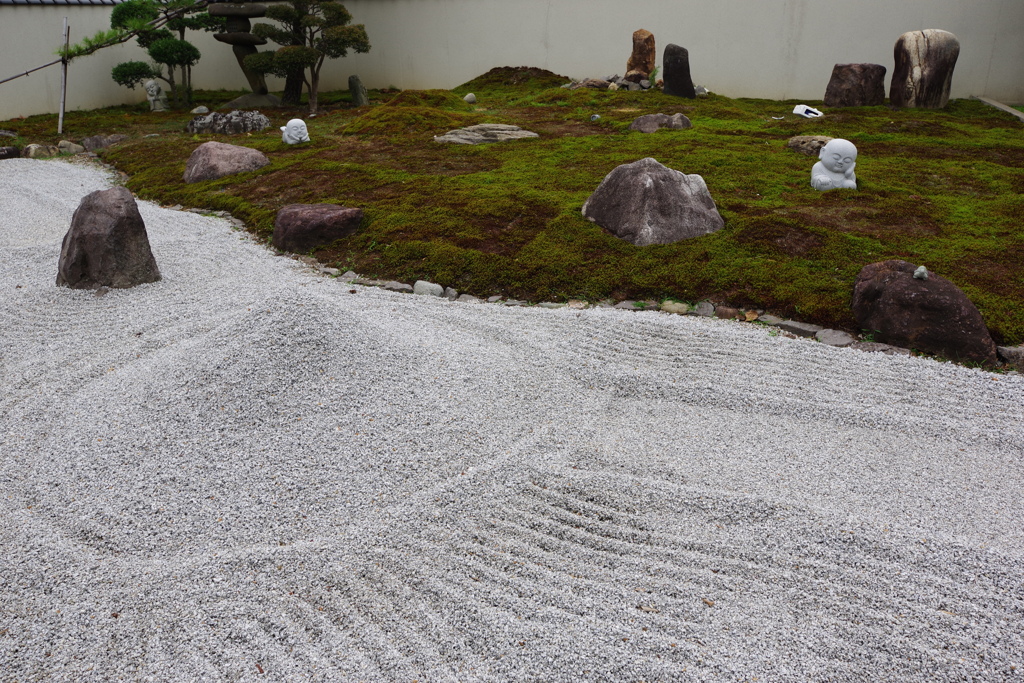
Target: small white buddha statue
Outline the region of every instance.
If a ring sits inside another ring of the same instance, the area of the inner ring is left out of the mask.
[[[833,139],[821,148],[818,162],[814,164],[811,174],[811,184],[814,189],[821,191],[844,188],[849,189],[857,189],[856,177],[854,172],[857,149],[850,141],[843,139]]]
[[[160,85],[154,80],[147,80],[144,85],[149,103],[152,111],[165,111],[169,109],[169,105],[167,96],[163,91]]]
[[[282,141],[288,144],[296,144],[310,141],[306,124],[300,119],[291,119],[286,125],[281,127],[282,135]]]

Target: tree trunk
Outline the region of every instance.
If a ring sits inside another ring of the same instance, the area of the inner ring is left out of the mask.
[[[317,103],[319,76],[319,64],[310,69],[311,73],[309,84],[309,116],[314,117],[318,114]]]
[[[287,74],[282,100],[282,104],[295,105],[299,105],[301,101],[302,90],[305,83],[304,70],[297,70]]]

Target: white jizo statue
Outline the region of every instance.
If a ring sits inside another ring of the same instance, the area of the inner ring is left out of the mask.
[[[163,91],[160,85],[154,80],[148,80],[144,85],[149,103],[152,111],[165,111],[169,109],[169,105],[167,96]]]
[[[302,119],[292,119],[284,126],[279,129],[282,131],[282,141],[288,144],[296,144],[310,141],[306,125]]]
[[[856,177],[854,172],[857,150],[853,143],[844,139],[833,139],[821,148],[818,162],[814,164],[811,174],[811,184],[814,189],[821,191],[836,189],[857,189]]]

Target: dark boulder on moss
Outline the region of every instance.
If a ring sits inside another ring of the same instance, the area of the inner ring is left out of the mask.
[[[192,119],[186,126],[186,131],[195,134],[207,133],[214,134],[238,134],[262,131],[271,125],[268,117],[257,111],[235,110],[225,114],[214,112],[204,115],[199,115]]]
[[[270,164],[269,160],[262,152],[249,148],[211,141],[198,146],[189,157],[183,179],[187,183],[191,183],[215,179],[234,174],[256,170]]]
[[[616,236],[638,246],[666,244],[715,232],[723,227],[724,223],[702,177],[695,174],[688,175],[666,167],[651,157],[614,168],[583,205],[582,213],[589,220],[608,230]]]
[[[687,129],[692,128],[692,124],[688,117],[680,113],[673,114],[672,116],[661,113],[640,116],[633,121],[629,127],[629,131],[637,131],[645,133],[652,133],[662,128],[673,129]]]
[[[328,244],[354,233],[360,226],[364,212],[358,208],[351,208],[330,204],[293,204],[281,208],[276,215],[272,243],[274,247],[283,251],[303,253]]]
[[[867,265],[858,273],[851,304],[854,316],[860,326],[872,333],[877,341],[931,353],[953,360],[993,365],[997,362],[996,348],[979,311],[961,290],[948,280],[901,260],[890,260]]]
[[[115,187],[107,190],[93,192],[83,198],[72,219],[71,227],[64,237],[58,266],[57,285],[78,289],[94,289],[104,286],[114,288],[126,288],[159,280],[160,274],[149,243],[144,223],[132,193],[123,187]]]

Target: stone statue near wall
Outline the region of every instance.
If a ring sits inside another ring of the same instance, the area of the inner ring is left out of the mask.
[[[144,85],[151,111],[167,111],[169,108],[168,97],[163,91],[160,85],[154,80],[147,80]]]
[[[284,126],[279,129],[282,131],[282,141],[290,145],[307,142],[310,141],[306,124],[302,119],[292,119]]]

